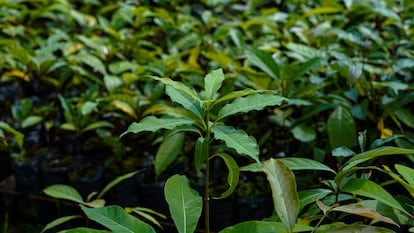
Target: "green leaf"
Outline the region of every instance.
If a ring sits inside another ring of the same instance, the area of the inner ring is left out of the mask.
[[[84,202],[81,195],[79,193],[76,189],[68,185],[60,184],[56,184],[47,187],[42,191],[47,195],[56,198],[68,200],[78,203],[83,204]]]
[[[317,170],[328,171],[333,173],[337,173],[334,170],[327,166],[315,160],[310,159],[306,158],[290,157],[288,158],[280,158],[281,161],[292,170]]]
[[[105,75],[104,78],[104,84],[106,88],[109,92],[111,92],[119,87],[121,87],[123,84],[123,82],[121,78],[113,75]]]
[[[137,122],[132,123],[128,128],[122,135],[121,133],[121,137],[128,133],[139,133],[145,131],[155,132],[161,129],[172,129],[179,126],[186,125],[190,125],[194,123],[194,121],[190,119],[182,118],[164,117],[166,118],[158,118],[154,116],[148,116],[150,117],[145,117],[144,119],[137,123]]]
[[[230,100],[240,97],[246,96],[249,95],[257,94],[257,91],[254,90],[249,88],[244,89],[239,91],[233,91],[221,97],[215,101],[213,102],[213,106],[219,103]]]
[[[294,138],[302,142],[308,142],[313,141],[316,137],[316,133],[314,129],[309,127],[305,124],[301,124],[299,125],[294,127],[291,131],[293,134]]]
[[[79,228],[76,228],[60,231],[57,233],[110,233],[110,231],[102,230],[93,229],[89,228],[81,227],[77,227]]]
[[[350,160],[347,161],[346,166],[342,170],[346,170],[359,164],[378,157],[388,155],[395,155],[410,154],[414,154],[414,149],[408,149],[396,147],[387,146],[376,148],[353,156]]]
[[[184,133],[174,133],[172,134],[167,134],[165,135],[163,140],[157,151],[154,163],[155,173],[156,173],[156,177],[159,177],[177,157],[181,152],[184,143],[185,135]]]
[[[313,203],[317,202],[316,201],[321,199],[327,196],[328,195],[333,193],[333,191],[329,189],[325,189],[317,188],[319,189],[314,189],[306,190],[298,192],[299,200],[299,212],[307,205]]]
[[[114,232],[121,233],[136,233],[138,228],[140,233],[155,233],[155,230],[148,224],[140,220],[139,219],[128,214],[125,210],[118,206],[110,206],[99,208],[90,208],[81,206],[81,208],[88,218],[104,226]]]
[[[373,226],[360,224],[353,224],[355,225],[350,225],[340,226],[334,227],[336,226],[331,227],[327,230],[323,230],[323,228],[319,231],[318,229],[317,233],[348,233],[352,232],[363,233],[395,233],[392,230],[385,228]]]
[[[135,172],[131,172],[124,175],[119,176],[113,180],[103,188],[99,194],[98,194],[97,198],[99,199],[103,197],[109,190],[124,180],[128,179],[136,175],[139,171],[133,171]]]
[[[23,134],[20,132],[11,127],[10,125],[2,121],[0,121],[0,129],[4,130],[14,135],[16,141],[20,148],[23,148],[24,134]]]
[[[189,96],[193,99],[197,101],[197,102],[201,102],[201,101],[197,93],[194,89],[189,87],[182,83],[177,81],[174,81],[168,78],[161,78],[153,76],[149,76],[152,78],[163,83],[164,84],[172,87],[178,91],[184,93]]]
[[[414,116],[409,110],[403,109],[398,109],[394,114],[396,115],[398,119],[406,125],[411,128],[414,128]]]
[[[90,66],[90,68],[94,69],[104,75],[106,74],[106,70],[104,65],[102,61],[97,57],[94,55],[84,52],[80,53],[75,56],[76,61],[81,62],[89,66]]]
[[[166,200],[169,206],[170,211],[175,224],[177,229],[179,233],[190,233],[194,232],[197,226],[198,221],[201,215],[202,207],[202,197],[194,190],[190,188],[189,180],[185,176],[179,175],[175,175],[171,177],[166,181],[164,192]]]
[[[206,94],[207,100],[213,100],[215,96],[220,88],[225,78],[224,74],[222,69],[218,69],[212,71],[208,74],[205,76],[204,83],[204,87]]]
[[[240,97],[236,98],[233,102],[225,105],[219,112],[217,117],[217,121],[229,116],[239,113],[245,113],[254,110],[261,110],[268,106],[272,106],[281,105],[283,101],[288,100],[285,98],[280,96],[268,94],[254,94],[256,95],[251,95],[244,97]]]
[[[332,155],[336,157],[348,157],[356,154],[354,153],[356,152],[354,152],[348,148],[343,146],[341,147],[336,148],[332,151]]]
[[[41,233],[42,233],[57,226],[69,221],[73,219],[80,218],[82,218],[83,217],[79,215],[76,215],[72,216],[66,216],[58,218],[49,223],[42,229]]]
[[[80,109],[82,115],[87,115],[91,113],[91,112],[95,110],[98,104],[97,102],[87,101],[84,103],[83,103]]]
[[[390,194],[383,188],[379,185],[372,181],[354,178],[348,181],[342,188],[342,191],[370,198],[377,200],[389,206],[397,209],[407,213],[407,212],[394,197]]]
[[[79,134],[81,134],[85,132],[90,131],[101,128],[105,128],[106,127],[111,128],[115,127],[110,122],[106,121],[95,121],[97,122],[92,122],[92,123],[88,125],[79,132]]]
[[[197,174],[201,169],[206,160],[208,155],[206,153],[207,151],[208,141],[207,139],[203,137],[199,137],[196,142],[195,145],[195,152],[194,163]]]
[[[185,93],[178,90],[170,86],[166,86],[166,93],[171,99],[173,101],[181,105],[186,109],[190,111],[195,114],[198,118],[199,119],[203,119],[203,115],[202,110],[200,103],[191,98],[190,96]]]
[[[293,232],[292,229],[296,221],[297,216],[299,208],[299,199],[296,184],[295,177],[292,171],[280,160],[275,159],[271,159],[266,161],[263,169],[266,175],[270,185],[272,191],[272,195],[275,209],[277,214],[288,230],[289,233]]]
[[[31,115],[33,116],[29,116],[23,120],[21,124],[22,128],[25,128],[33,126],[41,122],[44,119],[40,116]]]
[[[284,233],[286,232],[286,228],[284,224],[280,222],[268,221],[262,221],[253,220],[249,221],[243,222],[226,228],[220,231],[220,233],[277,233]],[[292,232],[308,232],[314,230],[314,227],[295,224],[292,230]]]
[[[233,192],[237,186],[239,179],[239,168],[235,160],[229,155],[225,153],[217,153],[212,157],[217,156],[223,159],[226,165],[228,170],[227,181],[229,188],[217,198],[223,199],[230,196]]]
[[[215,139],[219,140],[223,140],[228,147],[233,149],[240,154],[247,155],[259,163],[259,149],[255,138],[248,135],[242,130],[238,130],[230,126],[215,126],[211,128]]]
[[[411,168],[400,164],[396,164],[395,167],[396,169],[403,178],[414,188],[414,169]]]
[[[249,62],[250,62],[268,75],[275,80],[281,79],[280,78],[280,70],[278,65],[274,60],[271,55],[266,52],[252,48],[247,50],[246,51],[246,56]]]
[[[338,211],[347,213],[366,217],[385,222],[391,224],[395,225],[399,228],[399,225],[391,219],[387,217],[383,216],[374,210],[368,208],[364,206],[359,203],[353,203],[345,205],[333,208],[331,211]]]
[[[331,148],[335,148],[343,146],[345,147],[352,148],[356,142],[356,126],[354,120],[348,110],[340,106],[333,112],[332,112],[328,119],[327,126],[328,135]]]

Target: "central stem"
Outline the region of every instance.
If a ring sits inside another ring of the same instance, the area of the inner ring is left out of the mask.
[[[208,108],[206,112],[206,119],[205,117],[206,123],[206,137],[207,145],[205,148],[205,153],[206,157],[205,164],[205,179],[204,194],[205,220],[205,229],[207,233],[210,233],[210,218],[209,220],[210,212],[210,208],[209,203],[210,199],[209,184],[210,169],[209,150],[209,146],[211,134],[211,131],[209,123],[209,105]]]

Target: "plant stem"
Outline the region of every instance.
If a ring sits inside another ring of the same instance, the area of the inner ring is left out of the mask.
[[[210,213],[210,209],[209,202],[210,198],[209,187],[210,166],[209,153],[209,146],[211,134],[211,130],[209,124],[209,105],[207,108],[205,121],[206,119],[206,135],[207,145],[205,149],[206,160],[204,161],[206,162],[205,167],[205,178],[204,195],[205,221],[205,229],[207,233],[210,233],[210,223],[209,219]]]

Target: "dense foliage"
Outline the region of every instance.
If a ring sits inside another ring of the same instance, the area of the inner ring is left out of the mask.
[[[413,178],[414,146],[414,59],[414,21],[412,17],[414,2],[391,0],[344,1],[268,0],[132,1],[2,0],[0,4],[0,154],[1,164],[14,164],[0,169],[1,180],[13,173],[17,176],[17,166],[35,161],[40,188],[30,190],[16,177],[17,191],[38,194],[49,185],[59,183],[81,188],[81,177],[90,175],[91,167],[104,169],[104,176],[98,190],[77,191],[65,186],[53,186],[59,190],[45,189],[48,195],[68,199],[81,205],[82,214],[102,224],[100,217],[107,216],[114,219],[114,225],[103,225],[114,232],[119,225],[140,226],[152,233],[153,227],[129,217],[132,213],[146,219],[158,229],[149,209],[127,209],[129,214],[121,208],[102,204],[101,198],[110,200],[109,188],[115,187],[114,179],[118,182],[131,178],[139,169],[141,182],[166,182],[165,191],[173,220],[180,232],[194,231],[198,220],[187,216],[182,217],[192,223],[186,226],[175,217],[186,211],[170,203],[190,201],[195,211],[210,204],[199,202],[197,190],[208,200],[211,196],[229,198],[272,192],[275,213],[264,221],[232,221],[228,225],[212,227],[225,232],[274,232],[281,229],[290,232],[347,232],[351,229],[360,232],[385,232],[413,228],[414,184]],[[40,170],[54,156],[71,165],[69,177],[51,182]],[[170,186],[179,187],[189,200],[176,198]],[[89,164],[81,171],[74,171],[80,164]],[[88,195],[91,191],[101,191],[98,195]],[[5,204],[7,211],[16,207]],[[116,222],[116,215],[126,217]]]

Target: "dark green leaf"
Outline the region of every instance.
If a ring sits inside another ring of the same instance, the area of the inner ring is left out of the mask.
[[[233,192],[237,186],[239,179],[239,168],[235,160],[229,155],[225,153],[217,153],[212,157],[217,156],[224,160],[228,170],[227,181],[227,182],[229,186],[227,190],[223,193],[217,198],[223,199],[230,196]]]
[[[167,134],[165,135],[163,140],[157,151],[154,163],[155,172],[157,177],[163,173],[168,167],[171,163],[175,161],[175,160],[181,152],[184,143],[185,135],[184,133],[175,133],[173,134]]]
[[[356,141],[356,126],[354,120],[348,110],[340,106],[328,117],[327,127],[330,144],[331,144],[331,148],[335,148],[343,146],[346,147],[351,148],[355,145]]]
[[[161,129],[172,129],[179,126],[185,125],[189,125],[193,124],[194,121],[189,119],[181,118],[158,118],[154,116],[149,116],[137,123],[135,122],[130,125],[127,130],[121,136],[121,137],[128,133],[139,133],[145,131],[155,132]]]

